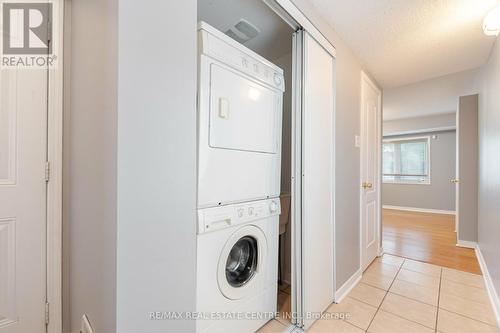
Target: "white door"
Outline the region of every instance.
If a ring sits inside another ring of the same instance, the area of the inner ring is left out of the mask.
[[[334,184],[334,131],[334,56],[325,49],[307,32],[303,32],[303,54],[302,81],[303,85],[302,98],[302,214],[302,310],[304,315],[323,312],[334,300],[334,243],[333,227],[334,213],[333,206]],[[306,315],[303,319],[303,325],[306,330],[316,319]]]
[[[361,85],[361,183],[361,258],[361,262],[363,271],[375,259],[379,252],[380,242],[380,185],[381,137],[381,95],[380,91],[366,75],[362,72]]]
[[[45,314],[46,286],[46,191],[45,166],[47,147],[47,71],[42,69],[18,69],[0,70],[0,333],[40,333],[46,331]]]

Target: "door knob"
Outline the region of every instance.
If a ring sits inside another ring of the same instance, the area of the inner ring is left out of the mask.
[[[362,188],[366,190],[366,189],[370,189],[373,188],[373,184],[368,182],[363,182],[362,184]]]
[[[455,184],[459,183],[459,179],[454,179],[450,180],[451,183]]]

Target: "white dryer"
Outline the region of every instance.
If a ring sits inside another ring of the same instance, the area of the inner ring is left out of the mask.
[[[197,321],[196,333],[217,333],[226,332],[253,333],[274,317],[277,304],[277,283],[278,235],[280,207],[280,199],[269,199],[255,202],[202,209],[198,210],[197,280],[197,313],[202,319]]]
[[[199,79],[198,102],[198,208],[278,197],[280,192],[282,99],[284,90],[283,70],[202,21],[199,25]]]

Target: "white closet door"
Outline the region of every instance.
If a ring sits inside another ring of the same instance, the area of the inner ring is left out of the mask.
[[[333,231],[334,209],[333,201],[334,189],[334,82],[334,56],[325,49],[308,33],[304,31],[303,52],[302,140],[302,272],[304,328],[308,329],[315,320],[314,316],[322,312],[334,301],[334,242]]]

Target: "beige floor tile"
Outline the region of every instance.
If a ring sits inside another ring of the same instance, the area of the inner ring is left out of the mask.
[[[417,284],[425,287],[434,288],[439,288],[440,278],[441,277],[429,275],[418,272],[405,269],[401,269],[396,277],[396,279]]]
[[[437,311],[437,307],[436,307],[394,294],[389,292],[382,303],[381,309],[385,311],[399,316],[412,321],[416,322],[432,329],[435,329]]]
[[[365,271],[364,273],[369,274],[379,274],[390,278],[394,278],[398,272],[399,268],[398,266],[382,263],[383,262],[374,261]]]
[[[441,283],[441,293],[445,293],[453,295],[469,300],[489,305],[490,304],[489,297],[485,289],[481,288],[478,288],[455,282],[447,279],[443,279]]]
[[[364,330],[367,329],[369,324],[373,318],[377,310],[377,308],[352,298],[348,297],[338,304],[333,304],[326,310],[330,313],[343,313],[348,314],[346,321]]]
[[[289,325],[291,321],[290,322],[291,310],[291,297],[290,295],[280,291],[278,294],[278,302],[277,306],[278,310],[278,315],[276,319],[282,323],[286,325]]]
[[[291,286],[287,283],[284,282],[280,285],[278,285],[279,291],[281,291],[288,294],[291,294]]]
[[[452,281],[474,287],[481,288],[485,288],[483,276],[470,273],[447,268],[443,268],[443,279]]]
[[[386,293],[386,291],[380,289],[366,284],[361,282],[349,293],[349,297],[353,298],[371,305],[377,307],[380,305]]]
[[[441,309],[439,311],[437,328],[438,332],[449,333],[500,333],[499,329],[495,327],[460,315]]]
[[[373,333],[431,333],[435,331],[431,329],[419,324],[389,313],[382,310],[379,310],[368,330],[368,332]]]
[[[377,257],[377,261],[383,263],[392,265],[400,267],[403,263],[405,259],[404,258],[388,254],[384,254],[384,255],[378,258]]]
[[[365,331],[347,322],[341,320],[335,319],[320,319],[322,320],[317,320],[307,332],[308,333],[330,333],[334,332],[343,333],[361,333]]]
[[[363,273],[363,276],[361,282],[365,283],[372,286],[385,290],[388,290],[391,285],[392,281],[393,283],[394,278],[388,277],[375,273]]]
[[[405,269],[418,272],[425,274],[439,277],[441,273],[441,267],[439,266],[434,265],[421,262],[408,259],[406,259],[402,266],[403,269]]]
[[[284,325],[276,320],[272,320],[269,322],[255,333],[281,333],[285,331],[287,327],[287,326]]]
[[[416,300],[425,303],[435,306],[437,306],[439,289],[428,288],[412,283],[400,280],[395,280],[390,289],[390,292]]]
[[[440,308],[465,316],[475,320],[481,321],[488,324],[492,325],[496,325],[496,320],[492,309],[489,304],[484,304],[468,300],[449,294],[443,293],[440,298],[439,305]]]

